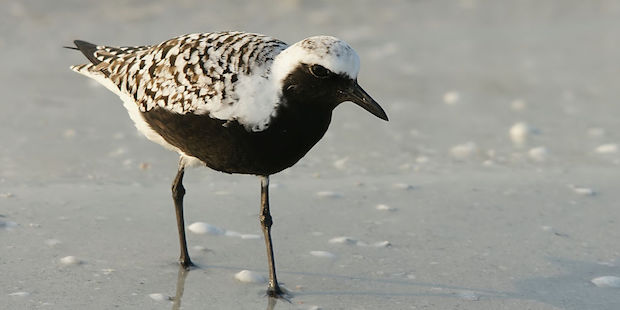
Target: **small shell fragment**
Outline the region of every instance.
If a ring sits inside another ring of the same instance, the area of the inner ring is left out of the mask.
[[[603,276],[592,279],[591,282],[598,287],[607,288],[620,288],[620,277],[614,276]]]
[[[266,283],[267,281],[266,277],[261,274],[260,273],[248,270],[243,270],[235,274],[234,278],[239,281],[245,283]]]

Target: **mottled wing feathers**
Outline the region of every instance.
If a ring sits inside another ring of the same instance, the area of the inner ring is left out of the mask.
[[[263,35],[239,32],[210,33],[192,34],[175,38],[154,46],[120,47],[97,46],[83,41],[75,41],[76,46],[91,60],[91,64],[73,66],[72,69],[89,76],[103,83],[110,89],[110,82],[123,94],[130,95],[143,113],[158,106],[177,113],[208,113],[217,118],[226,119],[236,118],[233,105],[238,104],[240,94],[248,90],[239,89],[240,80],[251,75],[253,79],[267,78],[269,68],[275,56],[288,46],[283,42]],[[230,113],[221,113],[229,109]],[[101,81],[103,76],[108,81]]]

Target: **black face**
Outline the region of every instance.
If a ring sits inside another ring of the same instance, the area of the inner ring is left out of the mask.
[[[339,89],[346,89],[353,81],[346,76],[336,74],[320,65],[313,65],[301,64],[284,80],[283,93],[286,97],[299,99],[295,101],[304,102],[308,104],[319,105],[323,105],[332,109],[343,101],[339,94]]]
[[[382,119],[387,120],[387,116],[383,110],[358,84],[356,80],[351,78],[345,74],[337,74],[318,64],[300,64],[297,68],[290,73],[285,79],[283,85],[283,94],[288,102],[293,102],[304,105],[307,109],[323,109],[331,111],[339,104],[345,101],[352,101],[374,115]]]

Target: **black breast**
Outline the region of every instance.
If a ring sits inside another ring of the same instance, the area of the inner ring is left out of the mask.
[[[171,145],[175,146],[188,155],[193,156],[205,162],[208,167],[222,172],[261,175],[270,175],[283,170],[293,165],[303,157],[319,140],[325,133],[331,120],[331,108],[322,108],[324,105],[314,105],[315,108],[294,109],[286,105],[281,105],[276,116],[272,119],[268,129],[258,132],[252,132],[245,129],[242,125],[235,121],[225,121],[212,118],[207,115],[183,114],[177,114],[161,108],[156,108],[142,114],[146,122]]]

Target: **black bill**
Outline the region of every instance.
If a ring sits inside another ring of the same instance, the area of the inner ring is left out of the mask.
[[[377,117],[382,119],[388,122],[388,118],[385,112],[379,104],[367,93],[362,89],[355,80],[352,85],[347,90],[344,94],[346,98],[345,99],[353,102],[366,110]]]

